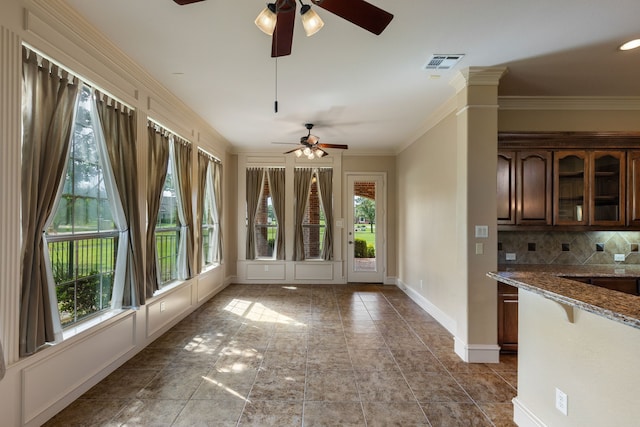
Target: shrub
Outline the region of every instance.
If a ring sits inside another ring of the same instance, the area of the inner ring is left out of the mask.
[[[375,258],[375,249],[373,245],[368,245],[367,248],[367,258]]]
[[[365,240],[361,239],[355,239],[354,244],[354,257],[357,258],[367,258],[367,243]]]

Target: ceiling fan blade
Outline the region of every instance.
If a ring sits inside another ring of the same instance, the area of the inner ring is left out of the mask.
[[[298,148],[285,152],[282,154],[287,154],[292,153],[300,149],[302,149],[302,147],[298,147]]]
[[[204,0],[173,0],[179,5],[186,5],[199,2]]]
[[[316,144],[316,147],[323,148],[327,148],[344,149],[348,149],[348,145],[342,144],[331,144],[320,143]]]
[[[363,0],[311,0],[314,4],[327,10],[347,20],[356,25],[377,35],[381,34],[393,18],[393,15]]]
[[[295,8],[295,2],[292,7],[288,9],[278,11],[276,24],[272,38],[272,50],[271,57],[275,57],[286,56],[291,54],[292,47],[296,6]]]

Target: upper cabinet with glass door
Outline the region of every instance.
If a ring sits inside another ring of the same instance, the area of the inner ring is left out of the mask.
[[[590,195],[590,223],[593,225],[624,225],[625,221],[624,215],[625,209],[625,153],[621,151],[595,151],[590,154],[590,184],[591,188]]]
[[[588,173],[589,163],[587,159],[587,153],[584,151],[560,151],[555,153],[554,160],[554,223],[558,225],[588,225],[588,214],[589,209],[588,200]]]

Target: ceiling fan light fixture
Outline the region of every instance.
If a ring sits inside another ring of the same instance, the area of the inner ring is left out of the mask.
[[[317,157],[321,158],[324,157],[328,155],[328,153],[321,149],[317,149],[316,152]]]
[[[310,156],[308,155],[312,154],[312,150],[309,147],[305,147],[303,150],[303,154],[306,156]]]
[[[313,135],[309,135],[306,140],[307,143],[310,144],[314,145],[318,143],[319,139],[317,136]]]
[[[630,50],[640,47],[640,39],[634,39],[636,40],[631,40],[623,44],[619,47],[619,50],[623,51]]]
[[[309,160],[313,160],[315,157],[314,153],[315,152],[311,151],[308,156],[307,156]]]
[[[259,14],[255,21],[255,25],[262,31],[267,35],[272,36],[274,32],[277,20],[276,7],[276,3],[268,3],[266,8]]]
[[[303,152],[301,149],[298,149],[294,151],[294,153],[298,158],[302,156]]]
[[[307,36],[309,37],[313,35],[319,31],[324,25],[324,23],[318,14],[313,10],[312,10],[310,5],[303,4],[300,11],[301,15],[302,23]]]

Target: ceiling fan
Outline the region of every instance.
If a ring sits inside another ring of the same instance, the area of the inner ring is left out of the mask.
[[[301,137],[298,147],[282,154],[295,153],[297,157],[305,156],[310,160],[327,156],[329,154],[322,149],[330,148],[341,149],[348,149],[348,145],[342,144],[331,144],[319,143],[319,137],[310,133],[314,125],[311,123],[306,123],[305,127],[308,131],[307,135]],[[280,143],[283,144],[296,144],[294,143]]]
[[[272,57],[291,55],[296,6],[296,0],[274,0],[273,4],[269,3],[256,20],[256,25],[263,31],[272,36]],[[393,18],[392,14],[363,0],[309,0],[314,4],[376,35],[381,34]],[[312,35],[324,25],[321,19],[311,8],[308,4],[303,4],[302,0],[298,0],[301,5],[301,13],[303,25],[308,36]],[[179,6],[199,2],[204,0],[174,0]]]

